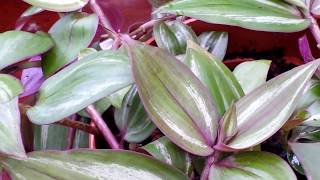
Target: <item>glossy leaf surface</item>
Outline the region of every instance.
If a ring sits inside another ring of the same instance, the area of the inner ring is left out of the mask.
[[[101,51],[85,57],[85,59],[76,62],[65,68],[61,71],[48,79],[44,82],[40,89],[40,93],[39,98],[35,106],[29,109],[27,113],[31,121],[36,124],[47,124],[55,122],[71,115],[83,109],[89,105],[99,100],[132,83],[132,79],[129,65],[121,59],[128,58],[124,55],[111,51]]]
[[[298,7],[302,8],[303,9],[307,9],[307,6],[305,2],[307,0],[284,0],[287,2]]]
[[[256,30],[276,32],[291,32],[300,31],[307,28],[309,25],[309,21],[300,17],[299,16],[299,12],[293,7],[279,0],[270,1],[268,0],[239,0],[235,1],[223,0],[182,0],[178,1],[174,1],[159,8],[157,12],[168,13],[174,13],[180,15],[187,16],[207,22],[211,23],[222,24],[237,26],[249,29]]]
[[[15,179],[19,180],[22,179],[33,179],[34,177],[45,180],[58,179],[113,179],[130,180],[135,179],[148,180],[153,179],[157,180],[172,179],[182,180],[187,178],[183,173],[172,167],[166,164],[147,156],[127,151],[99,150],[92,151],[86,150],[80,150],[78,151],[71,151],[67,152],[51,151],[34,152],[28,155],[30,157],[26,160],[6,159],[3,160],[4,167],[9,170],[10,175]]]
[[[8,31],[0,34],[0,70],[6,67],[31,57],[37,55],[41,54],[49,50],[54,45],[52,40],[48,35],[43,33],[35,34],[27,32],[21,31]]]
[[[207,50],[209,52],[215,57],[222,61],[223,60],[226,53],[228,42],[228,33],[226,32],[218,32],[212,31],[210,32],[204,32],[199,35],[199,42],[200,46]]]
[[[290,146],[295,154],[296,154],[304,169],[307,177],[310,180],[315,180],[320,178],[320,175],[318,167],[320,166],[320,161],[319,156],[316,155],[320,152],[320,143],[290,143]]]
[[[122,103],[125,96],[131,88],[131,86],[127,86],[129,87],[126,87],[112,94],[108,97],[110,100],[112,105],[117,108],[121,108]]]
[[[227,180],[231,179],[240,180],[254,180],[258,179],[265,180],[295,180],[297,179],[294,173],[289,165],[283,160],[279,157],[273,154],[265,152],[244,152],[228,157],[220,162],[216,165],[211,166],[209,177],[210,180]]]
[[[270,67],[271,61],[265,60],[258,60],[256,61],[252,61],[244,62],[240,64],[235,68],[233,72],[235,76],[240,84],[245,94],[249,93],[266,82],[268,73]]]
[[[145,150],[155,158],[159,160],[175,167],[179,169],[186,174],[189,175],[192,171],[191,159],[188,153],[184,151],[177,146],[173,143],[167,138],[166,137],[162,137],[157,140],[142,147]]]
[[[22,87],[19,81],[13,77],[8,75],[0,74],[0,118],[0,137],[1,141],[0,146],[0,153],[2,154],[16,156],[22,158],[26,156],[21,136],[20,127],[20,114],[18,104],[18,97],[17,99],[18,94],[22,93]]]
[[[51,50],[43,57],[42,64],[43,70],[45,75],[47,76],[51,75],[58,70],[72,61],[76,59],[82,49],[86,48],[91,42],[97,30],[98,24],[98,17],[94,14],[89,15],[85,13],[71,13],[63,17],[52,26],[49,32],[55,43],[55,47]]]
[[[244,95],[240,85],[230,70],[221,62],[215,58],[210,54],[198,45],[191,41],[188,41],[188,45],[187,52],[184,62],[199,79],[207,86],[211,93],[213,100],[216,105],[218,109],[220,114],[223,115],[228,108],[232,102],[237,100]]]
[[[236,111],[236,107],[233,103],[228,110],[226,112],[220,121],[219,132],[218,143],[224,143],[231,139],[237,132],[237,122]]]
[[[161,21],[157,23],[156,23],[153,29],[153,35],[157,44],[157,46],[166,50],[172,54],[174,55],[178,55],[183,53],[183,49],[180,45],[178,40],[174,33],[165,22]]]
[[[303,111],[307,113],[307,117],[306,117],[304,122],[302,124],[306,126],[316,127],[320,127],[320,102],[318,101],[316,101],[308,107]]]
[[[244,149],[259,144],[271,136],[280,129],[293,113],[306,85],[319,65],[320,60],[318,60],[295,68],[274,78],[242,98],[236,103],[238,131],[237,135],[227,143],[228,147],[234,150]]]
[[[129,91],[127,95],[125,96],[124,100],[120,109],[115,111],[115,122],[117,126],[121,133],[121,135],[126,141],[134,143],[142,142],[144,140],[149,137],[155,128],[154,124],[153,123],[148,116],[148,115],[144,108],[137,91],[136,87],[132,87]]]
[[[34,6],[42,8],[46,10],[48,10],[58,12],[68,12],[77,10],[83,7],[87,4],[89,0],[53,0],[55,1],[49,0],[22,0]]]
[[[64,126],[53,124],[49,125],[40,125],[42,126],[35,125],[33,129],[34,129],[34,149],[35,151],[44,150],[65,150],[65,149],[67,145],[67,136],[68,128]]]
[[[136,41],[128,40],[127,41],[132,60],[133,73],[141,99],[151,119],[162,132],[171,140],[183,149],[194,154],[205,156],[212,154],[211,146],[215,140],[217,133],[217,125],[219,116],[215,107],[212,103],[210,93],[186,66],[174,57],[165,51]],[[197,130],[201,128],[201,132]]]

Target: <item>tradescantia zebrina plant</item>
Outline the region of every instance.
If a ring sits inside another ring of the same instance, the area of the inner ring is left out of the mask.
[[[155,8],[153,15],[157,17],[128,33],[119,33],[111,27],[99,1],[90,0],[51,1],[47,0],[25,0],[31,7],[23,13],[15,30],[0,33],[0,123],[0,179],[178,179],[222,180],[227,179],[258,179],[293,180],[304,175],[309,179],[320,179],[320,174],[317,170],[320,160],[317,155],[320,149],[319,140],[320,125],[319,110],[320,89],[319,70],[320,60],[316,60],[310,50],[306,37],[297,40],[305,63],[275,77],[270,68],[272,61],[264,59],[252,60],[238,64],[232,71],[225,60],[229,38],[228,32],[210,30],[202,32],[185,24],[185,19],[194,18],[210,23],[229,25],[254,30],[274,32],[296,32],[309,28],[319,45],[320,37],[317,19],[319,1],[281,0],[199,0],[151,1]],[[21,30],[30,17],[46,11],[59,12],[60,17],[48,32],[31,33]],[[281,148],[281,154],[264,147],[269,141]],[[143,42],[153,31],[154,45],[150,40]],[[107,34],[98,34],[99,28]],[[94,13],[86,12],[88,6]]]

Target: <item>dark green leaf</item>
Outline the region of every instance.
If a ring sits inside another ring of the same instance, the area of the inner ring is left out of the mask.
[[[211,147],[216,139],[217,131],[217,127],[219,116],[215,107],[212,103],[210,93],[198,79],[194,75],[189,69],[172,55],[163,50],[131,40],[127,40],[127,42],[132,60],[132,67],[135,80],[141,99],[151,119],[162,132],[171,140],[180,147],[185,150],[194,154],[205,156],[209,155],[213,152]]]
[[[67,64],[76,59],[82,49],[86,48],[92,40],[96,32],[98,25],[98,19],[97,15],[93,14],[89,15],[85,13],[72,13],[63,17],[53,25],[49,31],[55,43],[55,47],[46,54],[43,58],[42,63],[44,74],[47,76],[51,75],[55,72],[60,69]]]
[[[215,58],[204,49],[199,46],[192,41],[188,41],[187,54],[184,61],[190,68],[195,75],[207,86],[210,91],[213,98],[214,103],[216,104],[220,114],[223,115],[227,109],[228,109],[232,102],[237,100],[244,95],[240,85],[230,70],[221,62]]]
[[[259,60],[255,61],[252,61],[244,62],[240,64],[235,68],[233,72],[235,76],[240,84],[245,94],[247,94],[252,91],[266,82],[268,73],[271,63],[271,61],[267,60]]]
[[[22,93],[22,86],[19,81],[15,78],[11,76],[3,74],[0,74],[0,118],[1,116],[0,125],[0,137],[1,141],[0,146],[0,153],[7,155],[11,155],[23,158],[26,156],[21,136],[20,127],[20,114],[18,104],[18,97],[17,99],[18,94]]]
[[[294,111],[299,100],[307,84],[317,68],[319,67],[320,60],[318,60],[295,68],[274,78],[242,98],[236,103],[238,131],[236,136],[227,143],[228,148],[223,148],[223,150],[237,150],[249,148],[262,142],[278,131],[290,117]]]
[[[188,153],[184,151],[177,146],[173,143],[166,137],[161,137],[161,138],[157,140],[142,147],[145,150],[155,158],[159,160],[175,167],[179,169],[183,172],[188,175],[191,175],[192,171],[191,159]]]
[[[300,162],[295,154],[291,152],[288,152],[287,155],[287,159],[289,163],[294,169],[295,170],[300,173],[300,174],[305,175],[304,172],[304,171]]]
[[[226,32],[218,32],[213,31],[209,32],[202,32],[204,33],[200,34],[199,39],[200,46],[207,50],[209,52],[215,57],[221,61],[223,60],[226,53],[228,42],[228,33]]]
[[[48,10],[58,12],[68,12],[77,10],[85,6],[89,1],[90,0],[54,0],[56,1],[48,0],[22,0],[34,6],[42,8],[46,10]]]
[[[1,160],[3,164],[13,178],[14,179],[20,180],[25,179],[33,179],[35,178],[44,180],[63,179],[107,179],[130,180],[134,179],[145,180],[165,179],[176,180],[181,180],[188,179],[182,172],[162,162],[144,155],[127,151],[103,150],[97,150],[93,151],[87,150],[80,150],[76,151],[63,152],[55,151],[50,151],[34,152],[28,155],[30,157],[25,160],[20,160],[9,158]]]
[[[34,150],[38,151],[39,150],[65,150],[67,145],[67,138],[68,128],[60,125],[53,124],[51,125],[40,125],[42,126],[36,125],[34,127]]]
[[[180,45],[178,40],[174,33],[168,26],[165,22],[161,21],[158,21],[160,22],[156,23],[153,29],[153,35],[157,44],[157,46],[166,50],[172,54],[174,55],[183,54],[183,49]]]
[[[311,180],[315,180],[320,179],[319,166],[320,168],[320,156],[318,156],[318,155],[320,151],[320,143],[290,143],[290,145],[293,151],[297,156],[302,165],[308,179]]]
[[[155,128],[154,124],[152,122],[149,118],[147,113],[144,108],[137,91],[136,87],[132,87],[129,91],[127,95],[126,95],[122,104],[121,109],[115,111],[115,122],[120,131],[121,135],[126,141],[134,143],[137,143],[142,141],[149,137]]]
[[[42,33],[36,34],[20,31],[6,31],[8,32],[1,33],[0,36],[0,70],[8,66],[36,55],[37,55],[41,54],[49,50],[54,45],[53,42],[50,37],[46,34]]]
[[[133,80],[128,63],[124,61],[127,57],[119,53],[111,51],[101,51],[85,57],[83,59],[72,64],[48,79],[44,82],[40,89],[40,96],[35,106],[29,109],[27,113],[31,121],[36,124],[49,124],[58,121],[75,113],[83,109],[89,105],[113,93],[118,90],[131,84]]]
[[[277,32],[292,32],[304,30],[309,26],[309,21],[299,16],[299,11],[293,6],[287,4],[280,0],[238,0],[234,1],[226,0],[180,0],[178,1],[174,1],[159,8],[156,13],[175,13],[175,14],[187,16],[207,22],[212,23],[223,24],[237,26],[249,29],[266,31]]]
[[[264,180],[295,180],[297,179],[294,173],[288,164],[284,160],[277,156],[273,154],[265,152],[244,152],[242,153],[236,154],[225,159],[215,165],[211,166],[209,177],[209,180],[227,180],[231,179],[242,180],[255,180],[259,179]]]

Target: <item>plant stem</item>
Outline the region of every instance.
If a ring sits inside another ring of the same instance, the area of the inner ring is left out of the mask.
[[[96,149],[95,136],[96,135],[90,134],[89,135],[89,149]],[[90,124],[91,127],[96,128],[96,127],[93,121],[91,121]]]
[[[90,116],[92,120],[98,128],[104,137],[105,139],[109,144],[112,149],[120,149],[120,146],[115,137],[112,133],[108,126],[107,125],[104,121],[101,116],[97,111],[93,105],[89,105],[86,109],[86,110]]]
[[[206,161],[205,166],[202,172],[201,176],[201,180],[208,180],[209,172],[210,172],[210,168],[214,161],[215,157],[214,155],[210,156]]]
[[[309,28],[313,36],[317,43],[317,47],[320,48],[320,29],[316,19],[311,15],[310,14],[308,18],[311,22],[311,26],[310,24]]]
[[[85,123],[77,121],[73,121],[69,119],[64,119],[55,123],[61,125],[68,127],[81,130],[90,134],[97,135],[101,134],[100,133],[99,130],[94,127],[91,126]]]
[[[67,143],[66,150],[72,149],[74,141],[74,138],[76,133],[76,129],[74,128],[68,128],[67,135]],[[70,121],[76,121],[77,117],[77,115],[75,114],[71,117]]]

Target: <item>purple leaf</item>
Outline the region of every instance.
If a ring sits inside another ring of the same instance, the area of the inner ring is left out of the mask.
[[[301,55],[302,56],[305,63],[307,63],[315,59],[312,54],[309,44],[308,40],[306,35],[305,35],[300,38],[299,37],[298,43],[299,41],[299,48]]]
[[[24,69],[22,72],[21,81],[24,88],[24,93],[19,96],[22,97],[28,96],[37,92],[44,81],[45,79],[43,75],[42,70],[41,68],[27,68],[29,69]]]

